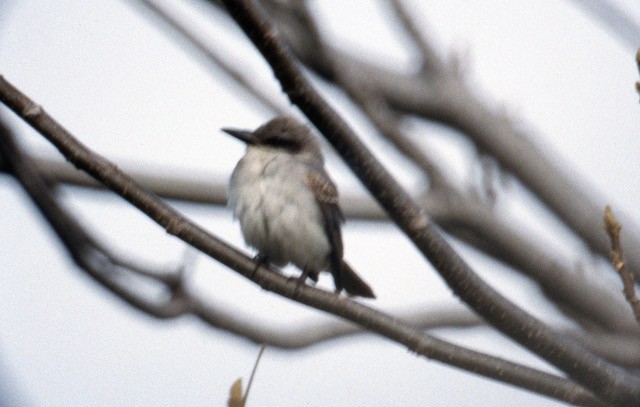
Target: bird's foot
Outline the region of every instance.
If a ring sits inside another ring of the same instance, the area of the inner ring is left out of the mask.
[[[310,274],[308,270],[303,270],[302,274],[297,278],[297,282],[296,286],[294,290],[294,296],[298,296],[300,292],[301,287],[307,284],[306,283],[307,278],[309,278]]]
[[[252,271],[249,278],[253,279],[257,271],[260,266],[267,265],[269,262],[269,257],[263,254],[259,253],[254,257],[255,266]]]

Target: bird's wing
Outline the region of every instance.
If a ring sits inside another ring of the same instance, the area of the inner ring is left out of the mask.
[[[343,261],[343,246],[340,227],[342,222],[344,222],[344,216],[338,204],[338,195],[337,188],[326,173],[322,167],[313,171],[308,171],[306,178],[307,184],[313,192],[318,203],[323,217],[325,233],[327,234],[331,249],[330,255],[331,267],[331,271],[338,292],[344,289],[351,295],[356,295],[368,298],[375,298],[375,295],[366,282],[359,277],[347,263]]]
[[[336,187],[323,168],[307,171],[306,181],[308,186],[312,190],[319,205],[323,218],[325,232],[329,240],[331,251],[330,255],[331,259],[332,272],[336,274],[340,272],[343,255],[343,246],[340,227],[342,222],[344,222],[344,216],[338,204],[338,192]]]

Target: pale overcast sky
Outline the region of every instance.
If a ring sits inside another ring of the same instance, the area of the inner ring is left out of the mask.
[[[226,179],[243,152],[243,146],[218,132],[224,126],[253,128],[269,117],[194,58],[158,25],[144,16],[135,1],[5,1],[0,4],[0,74],[38,102],[63,125],[93,149],[125,168],[167,165],[167,169],[214,180]],[[0,175],[0,383],[7,383],[19,405],[46,406],[224,406],[230,385],[237,377],[248,377],[259,349],[254,343],[212,329],[191,317],[168,322],[151,319],[114,297],[77,270],[14,180]],[[542,138],[537,141],[620,210],[627,211],[640,225],[640,192],[636,184],[640,176],[640,106],[633,85],[639,76],[634,61],[635,52],[570,1],[544,2],[413,0],[407,2],[415,17],[435,39],[441,53],[462,55],[469,76],[490,101]],[[556,405],[553,401],[421,358],[386,340],[370,336],[337,341],[293,353],[267,348],[250,395],[249,406],[331,406]],[[457,302],[443,282],[393,226],[350,221],[344,231],[347,258],[372,285],[380,298],[372,305],[386,309]],[[118,249],[162,265],[178,262],[184,246],[119,199],[106,194],[69,188],[64,190],[64,201],[97,235]],[[316,1],[325,32],[346,48],[374,61],[401,69],[412,61],[410,52],[389,21],[389,9],[379,1]],[[200,257],[193,280],[206,296],[283,327],[327,317],[264,292],[214,261]],[[231,21],[220,20],[198,1],[167,2],[206,38],[225,38],[238,63],[276,93],[279,86]],[[477,270],[494,285],[512,284],[506,295],[538,316],[548,313],[533,284],[473,252],[462,249]],[[540,367],[549,367],[499,335],[480,328],[466,331],[440,330],[436,334],[451,341]],[[244,248],[237,224],[227,209],[183,204],[176,207],[211,231]],[[56,156],[56,152],[4,108],[0,112],[17,128],[21,143],[34,151]],[[329,169],[343,190],[359,185],[334,158]],[[434,146],[456,137],[454,133],[433,125]],[[393,173],[409,185],[412,179],[406,167],[398,166]],[[640,18],[640,6],[632,1],[621,2],[635,18]],[[330,288],[330,278],[320,282]]]

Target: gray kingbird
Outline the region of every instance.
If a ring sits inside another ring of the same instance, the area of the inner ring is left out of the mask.
[[[308,127],[292,117],[280,116],[252,131],[232,129],[221,129],[247,144],[246,153],[236,166],[231,177],[229,188],[229,205],[240,222],[242,233],[247,244],[258,250],[256,261],[282,266],[291,263],[303,271],[300,281],[304,282],[307,277],[317,282],[320,271],[328,271],[332,273],[337,293],[344,289],[349,295],[376,298],[372,290],[343,259],[343,247],[341,229],[344,217],[338,205],[338,193],[335,185],[325,170],[322,152]]]

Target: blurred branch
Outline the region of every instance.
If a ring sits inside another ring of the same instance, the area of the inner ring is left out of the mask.
[[[405,7],[403,0],[392,0],[391,4],[395,13],[400,21],[400,25],[407,33],[413,41],[421,56],[422,62],[421,74],[428,75],[438,73],[444,70],[445,66],[432,45],[425,37],[415,23],[409,12]]]
[[[603,284],[593,272],[589,277],[578,271],[574,265],[554,258],[551,253],[532,240],[530,235],[508,219],[497,217],[493,207],[470,192],[460,190],[447,179],[433,157],[426,155],[422,148],[404,134],[400,114],[392,110],[385,100],[359,84],[357,78],[339,79],[345,88],[350,92],[353,99],[382,134],[429,176],[432,185],[421,199],[421,204],[438,225],[451,234],[533,278],[541,287],[543,291],[564,313],[584,326],[594,323],[613,332],[637,332],[635,321],[625,313],[620,313],[625,303],[607,284]],[[123,165],[134,179],[161,197],[199,203],[226,205],[226,180],[213,178],[212,182],[202,180],[211,178],[208,174],[178,175],[162,175],[158,174],[181,174],[182,171],[131,170],[131,166]],[[43,157],[33,157],[29,160],[48,181],[100,188],[104,186],[66,162]],[[372,220],[389,220],[378,205],[367,197],[352,194],[347,190],[347,195],[343,195],[341,207],[349,218]],[[301,2],[296,9],[298,18],[305,18],[308,24],[315,23]],[[189,32],[178,19],[163,11],[166,19],[181,32]],[[319,35],[315,35],[316,47],[322,46],[323,56],[332,60],[331,49],[325,50]],[[194,46],[207,47],[202,41],[192,34],[185,37],[188,41],[197,42]],[[215,51],[209,49],[207,56],[215,57]],[[0,170],[4,170],[0,160]],[[404,18],[408,17],[404,10]]]
[[[110,252],[96,241],[60,204],[38,172],[32,167],[17,145],[10,131],[0,121],[0,154],[9,170],[20,184],[63,243],[74,262],[92,278],[131,305],[157,318],[170,318],[180,314],[180,298],[170,291],[169,299],[164,302],[146,298],[142,291],[136,291],[128,281],[122,281],[130,273],[152,275],[154,280],[159,281],[169,288],[177,287],[179,283],[176,271],[146,269],[132,262]]]
[[[574,3],[590,14],[596,19],[600,21],[608,30],[618,37],[626,45],[635,48],[640,44],[640,27],[637,22],[626,13],[623,8],[617,5],[613,2],[609,0],[573,0]]]
[[[636,295],[633,275],[628,269],[624,256],[620,241],[620,233],[622,227],[613,214],[609,205],[606,205],[604,215],[604,227],[611,241],[611,253],[610,258],[614,267],[621,277],[623,284],[623,292],[626,299],[630,305],[636,319],[640,324],[640,301]]]
[[[130,169],[132,165],[124,165],[131,177],[158,195],[168,199],[180,200],[195,203],[202,203],[226,206],[227,190],[226,180],[211,180],[211,174],[200,174],[182,175],[184,171],[172,170],[166,167],[146,170]],[[104,185],[67,162],[57,159],[36,155],[29,155],[28,160],[41,176],[50,184],[63,184],[100,189],[105,189]],[[3,161],[0,161],[0,170],[6,173],[7,169]],[[209,181],[200,181],[205,179]]]
[[[226,309],[221,305],[211,306],[208,300],[202,300],[182,287],[183,298],[180,304],[171,300],[161,305],[146,301],[142,292],[137,292],[129,281],[124,285],[117,277],[125,272],[146,277],[151,280],[165,285],[167,290],[174,291],[182,284],[181,273],[175,271],[145,269],[130,261],[117,257],[98,246],[93,238],[61,205],[37,170],[17,146],[9,130],[0,121],[0,155],[6,163],[6,169],[17,179],[52,227],[78,266],[119,297],[140,310],[152,316],[165,319],[192,313],[214,327],[220,327],[258,343],[264,343],[275,347],[291,349],[303,348],[322,342],[364,332],[362,329],[341,320],[302,325],[285,331],[269,322],[261,323],[249,314],[243,314],[236,309]],[[402,320],[421,329],[474,326],[482,321],[462,307],[441,307],[430,305],[428,311],[425,307],[413,307],[409,310],[395,313]],[[414,312],[417,308],[426,309],[421,313]]]
[[[582,266],[555,256],[550,248],[533,239],[529,230],[521,224],[495,210],[481,201],[446,189],[431,189],[420,199],[427,210],[446,231],[528,276],[538,284],[545,295],[566,315],[582,325],[595,324],[608,331],[632,334],[640,338],[640,332],[633,317],[624,312],[626,305],[615,289],[611,287],[605,276],[592,270],[584,270]]]
[[[361,75],[350,75],[350,70],[337,66],[343,59],[334,54],[334,49],[325,45],[306,1],[285,3],[270,3],[282,14],[289,13],[296,17],[286,22],[299,21],[304,27],[317,59],[325,61],[325,67],[332,72],[330,76],[344,88],[385,138],[393,143],[399,151],[414,162],[431,179],[431,186],[421,199],[423,207],[439,226],[449,233],[533,278],[541,287],[544,293],[568,316],[585,326],[593,323],[616,332],[638,332],[634,320],[619,312],[625,303],[612,291],[608,284],[602,284],[593,272],[590,278],[578,273],[574,265],[554,258],[552,253],[541,248],[529,234],[510,220],[499,217],[490,203],[478,196],[475,190],[460,190],[448,180],[434,159],[425,154],[422,148],[406,136],[401,129],[402,113],[393,110],[384,97],[360,81]],[[225,186],[219,182],[214,184],[215,194],[204,194],[208,187],[197,182],[193,188],[181,188],[188,180],[171,179],[170,182],[154,181],[159,187],[173,186],[176,192],[161,190],[146,182],[141,182],[164,197],[181,199],[181,195],[196,202],[223,204],[226,198]],[[388,220],[379,206],[367,198],[356,195],[343,195],[342,200],[343,209],[348,218],[372,220]],[[412,23],[407,12],[397,0],[394,6],[401,21],[411,36],[421,49],[429,46],[428,41]],[[188,31],[175,17],[168,17],[182,31]],[[434,51],[429,58],[435,60],[438,56]]]
[[[157,195],[167,199],[203,204],[226,206],[227,202],[227,186],[228,180],[221,177],[213,177],[209,174],[193,173],[189,175],[182,175],[188,171],[173,169],[165,167],[153,169],[135,169],[133,165],[123,164],[122,167],[126,168],[129,175],[137,182]],[[57,159],[36,155],[29,155],[28,160],[49,184],[63,184],[104,190],[105,186],[84,172],[77,169],[67,162]],[[353,193],[341,196],[341,206],[347,217],[363,220],[389,221],[377,203],[362,194]],[[9,171],[0,156],[0,173]]]
[[[581,330],[566,330],[567,334],[584,345],[595,353],[618,365],[637,370],[640,366],[640,340],[636,335],[614,334],[600,330],[591,330],[587,331]]]
[[[418,354],[507,383],[522,387],[569,403],[586,404],[600,404],[599,400],[588,391],[569,380],[452,344],[423,333],[395,318],[347,298],[309,286],[300,286],[295,279],[288,279],[262,264],[257,268],[252,259],[199,227],[135,182],[112,163],[88,149],[36,104],[0,76],[0,100],[39,132],[76,166],[92,175],[145,214],[171,234],[258,284],[264,289],[348,320],[406,346]],[[618,388],[624,393],[626,386],[634,384],[633,379]],[[595,375],[601,376],[596,368]]]

